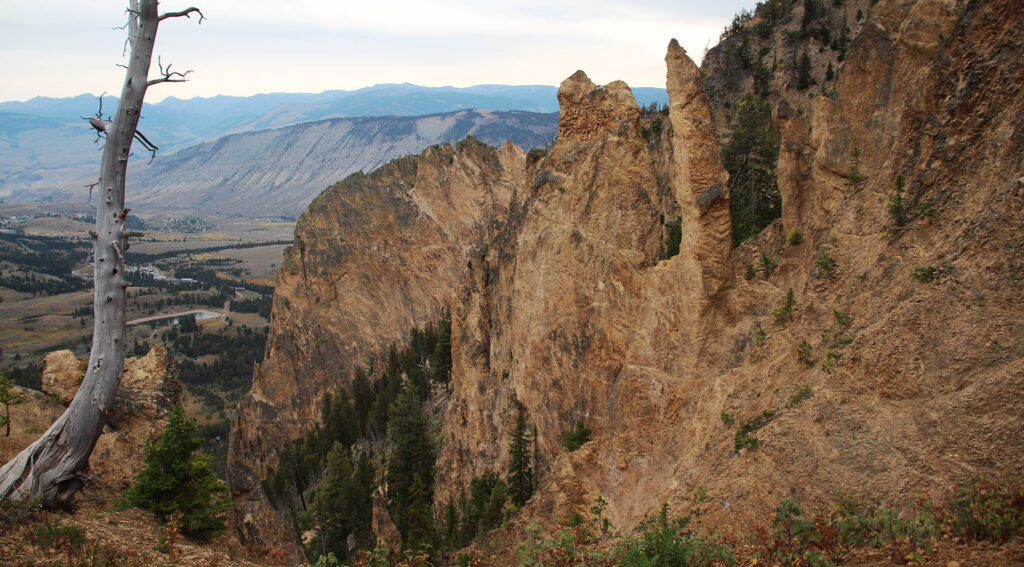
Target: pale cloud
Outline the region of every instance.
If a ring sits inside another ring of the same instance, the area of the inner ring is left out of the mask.
[[[318,92],[330,89],[351,89],[384,82],[409,82],[431,86],[494,83],[517,84],[556,84],[579,68],[602,84],[619,78],[634,86],[664,85],[664,55],[669,39],[676,37],[698,63],[705,46],[716,42],[721,29],[746,2],[716,3],[658,0],[625,3],[597,0],[490,2],[459,0],[425,1],[401,0],[290,0],[285,8],[280,0],[194,0],[209,18],[200,27],[195,20],[165,21],[157,40],[157,52],[180,68],[194,70],[191,83],[159,87],[150,92],[148,100],[155,101],[171,95],[183,98],[219,94],[249,95],[258,92]],[[124,34],[112,28],[123,20],[125,0],[49,0],[44,3],[25,0],[1,0],[4,16],[0,24],[0,54],[5,72],[0,73],[0,100],[25,99],[35,95],[68,96],[85,92],[118,92],[123,75],[117,70]],[[190,3],[166,0],[161,9],[176,10]]]

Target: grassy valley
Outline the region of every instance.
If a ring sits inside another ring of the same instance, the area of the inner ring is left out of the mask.
[[[253,365],[262,359],[277,269],[294,227],[291,222],[198,217],[154,218],[140,219],[128,216],[146,235],[127,252],[126,270],[133,285],[128,291],[128,356],[142,356],[154,345],[164,346],[178,363],[187,412],[200,426],[199,433],[209,441],[204,449],[213,455],[216,471],[223,475],[228,423],[236,404],[250,387]],[[26,209],[8,205],[1,209],[3,230],[0,235],[0,368],[17,384],[39,390],[43,357],[54,350],[69,349],[82,358],[88,355],[93,327],[90,214],[80,210],[61,208]]]

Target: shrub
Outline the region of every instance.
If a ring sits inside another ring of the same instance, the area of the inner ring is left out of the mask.
[[[684,529],[688,517],[669,525],[645,529],[639,536],[628,538],[620,545],[620,556],[616,564],[625,567],[674,566],[699,567],[718,565],[734,565],[736,561],[731,548],[713,538],[707,538],[689,533]]]
[[[928,266],[924,267],[918,267],[913,270],[912,274],[915,279],[922,283],[930,283],[934,278],[937,268],[934,266]]]
[[[833,312],[837,325],[841,327],[849,327],[852,323],[852,317],[848,314],[834,309]]]
[[[777,263],[768,257],[766,253],[762,252],[761,257],[759,261],[759,267],[766,279],[771,277],[774,270],[777,266]]]
[[[585,425],[583,421],[577,421],[573,429],[566,436],[563,442],[563,446],[567,452],[572,452],[578,449],[584,444],[590,441],[591,432]]]
[[[955,533],[977,540],[988,540],[1001,544],[1016,536],[1024,533],[1024,485],[1016,479],[1000,483],[989,481],[975,482],[957,489],[948,506],[946,523]]]
[[[754,264],[746,264],[745,269],[745,279],[748,281],[753,279],[756,277],[757,271],[753,265]]]
[[[798,346],[798,350],[797,357],[798,361],[806,366],[810,367],[814,365],[814,360],[811,359],[812,350],[812,346],[805,338]]]
[[[827,253],[819,253],[816,258],[816,263],[826,277],[831,276],[837,264],[837,262],[834,257]]]
[[[905,224],[903,196],[905,185],[905,181],[902,174],[898,174],[896,178],[894,190],[889,196],[887,210],[896,227],[901,227]]]
[[[796,229],[792,229],[787,235],[787,242],[792,245],[796,245],[802,242],[802,233]]]
[[[773,323],[777,326],[785,328],[788,322],[792,320],[792,315],[796,304],[795,295],[792,288],[790,288],[787,293],[781,306],[774,311],[773,318]]]
[[[813,390],[808,384],[799,384],[793,386],[793,393],[790,397],[787,403],[787,408],[792,408],[799,404],[803,401],[812,397],[813,397]]]
[[[851,149],[850,154],[851,158],[849,171],[846,184],[847,188],[856,191],[860,189],[867,178],[861,174],[859,169],[860,163],[861,151],[859,147],[855,146]]]
[[[758,445],[758,440],[752,433],[764,426],[777,416],[778,412],[774,410],[766,410],[757,416],[749,420],[740,426],[735,435],[735,450],[737,454],[742,449],[755,449]]]
[[[667,232],[667,238],[663,241],[661,251],[659,256],[659,260],[663,260],[671,258],[679,254],[682,235],[681,225],[682,221],[681,217],[668,222],[664,225]]]
[[[175,511],[181,511],[181,531],[187,536],[202,540],[216,537],[226,530],[226,513],[233,506],[226,486],[218,480],[209,465],[209,457],[194,452],[204,443],[202,439],[194,435],[196,425],[187,419],[181,406],[177,404],[172,411],[168,424],[156,444],[147,447],[143,468],[140,472],[136,483],[125,495],[124,500],[126,504],[151,510],[164,522]]]
[[[734,418],[728,413],[722,410],[721,415],[722,422],[726,426],[731,426],[734,422]]]
[[[829,349],[826,353],[823,360],[822,367],[823,371],[827,373],[831,373],[834,368],[835,361],[839,359],[841,355],[836,351]]]
[[[24,398],[14,388],[14,383],[2,372],[0,372],[0,401],[4,406],[5,414],[0,416],[0,427],[5,427],[5,436],[10,436],[10,418],[9,409],[10,405],[16,405],[24,402]]]
[[[62,525],[55,521],[51,520],[35,525],[32,530],[33,540],[38,547],[45,550],[49,550],[62,548],[77,549],[81,548],[85,543],[85,538],[81,529],[75,526],[68,526]]]
[[[767,335],[765,331],[758,322],[756,325],[756,329],[753,335],[753,340],[755,345],[759,345],[763,343],[767,339]]]

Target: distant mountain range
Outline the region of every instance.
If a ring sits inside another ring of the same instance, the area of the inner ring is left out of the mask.
[[[248,97],[219,96],[184,100],[170,97],[158,103],[145,105],[139,129],[161,148],[156,164],[171,157],[174,151],[225,136],[336,118],[429,115],[469,109],[547,113],[558,112],[557,88],[553,86],[481,85],[467,88],[425,87],[409,84],[386,84],[350,91],[327,91],[319,94],[299,93],[260,94]],[[74,198],[82,184],[93,177],[98,167],[98,149],[93,132],[82,118],[94,115],[98,109],[98,97],[89,94],[66,98],[36,97],[26,102],[0,102],[0,201],[62,201]],[[634,94],[641,105],[667,103],[667,94],[663,88],[636,88]],[[106,96],[103,100],[104,115],[113,112],[117,98]],[[362,160],[358,168],[377,167],[381,160]],[[423,147],[410,147],[409,152],[419,152]]]
[[[129,178],[127,189],[131,206],[143,211],[189,211],[248,216],[297,217],[321,191],[357,171],[368,172],[398,157],[419,153],[429,145],[458,142],[470,134],[491,146],[501,146],[507,139],[526,149],[544,145],[553,139],[557,130],[557,115],[552,113],[462,110],[457,112],[415,117],[371,117],[331,119],[232,135],[186,148],[156,160],[150,165],[138,164]]]

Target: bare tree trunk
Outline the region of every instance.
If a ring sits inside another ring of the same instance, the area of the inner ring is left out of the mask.
[[[88,479],[89,457],[112,407],[122,374],[126,347],[125,334],[126,289],[129,285],[124,276],[124,253],[127,249],[129,236],[139,236],[126,230],[125,185],[126,168],[147,88],[156,83],[184,81],[184,74],[160,68],[161,77],[148,79],[157,28],[162,19],[199,14],[202,21],[202,15],[195,7],[176,13],[158,14],[157,0],[129,0],[128,25],[130,52],[126,76],[117,111],[110,123],[98,115],[89,122],[106,137],[101,166],[96,218],[94,265],[94,335],[87,371],[79,390],[68,408],[41,437],[0,469],[0,500],[40,499],[45,507],[64,507],[72,496]]]

